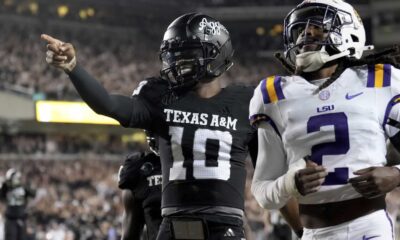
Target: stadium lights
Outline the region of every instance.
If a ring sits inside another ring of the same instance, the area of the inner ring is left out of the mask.
[[[82,20],[84,20],[90,17],[94,17],[95,13],[95,10],[94,9],[89,7],[90,8],[82,9],[79,11],[79,15]]]
[[[12,6],[14,2],[13,0],[4,0],[3,4],[5,5],[3,6]]]
[[[86,11],[88,16],[91,17],[93,17],[95,14],[95,10],[92,8],[88,8]]]
[[[82,102],[53,101],[48,101],[42,100],[36,102],[35,106],[36,110],[36,119],[38,122],[59,123],[71,123],[92,124],[115,125],[120,125],[117,121],[111,118],[104,116],[96,114],[93,110],[88,107],[86,103]]]
[[[265,34],[265,28],[261,26],[260,26],[256,28],[256,34],[259,36],[261,36]]]
[[[66,16],[67,15],[69,11],[69,7],[66,5],[62,5],[58,6],[57,10],[58,16],[62,18]]]
[[[39,10],[39,6],[37,2],[30,2],[29,5],[29,9],[31,13],[31,14],[35,15],[37,14]]]
[[[85,9],[81,9],[79,12],[79,17],[83,20],[85,20],[87,18],[87,14]]]
[[[274,36],[273,37],[277,36],[281,36],[281,35],[283,31],[283,25],[281,24],[275,24],[270,31],[270,36]]]
[[[138,131],[132,134],[122,136],[122,142],[125,143],[134,142],[145,143],[146,141],[146,134],[142,131]]]

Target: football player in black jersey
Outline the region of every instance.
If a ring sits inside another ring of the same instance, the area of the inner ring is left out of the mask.
[[[147,151],[145,144],[138,144],[136,152],[129,155],[120,169],[118,185],[123,191],[123,201],[125,209],[123,219],[122,240],[140,240],[144,225],[146,225],[146,230],[145,239],[152,240],[156,239],[158,230],[162,220],[161,213],[161,166],[158,154],[156,139],[154,139],[150,133],[147,137],[149,145],[151,151]]]
[[[6,203],[5,219],[4,232],[4,240],[23,240],[27,239],[26,224],[27,214],[26,210],[28,199],[35,196],[35,192],[29,187],[23,186],[22,177],[21,172],[14,168],[10,168],[6,173],[5,180],[1,185],[0,190],[0,199]]]
[[[139,84],[132,97],[109,94],[76,60],[76,53],[73,45],[44,34],[40,37],[47,42],[46,62],[65,71],[84,101],[97,113],[111,117],[119,121],[122,126],[147,129],[152,131],[158,135],[163,178],[162,191],[162,214],[164,218],[157,239],[243,239],[244,192],[246,175],[244,162],[248,154],[249,145],[251,155],[255,156],[257,152],[256,132],[248,123],[248,105],[253,92],[253,87],[231,86],[223,88],[219,77],[232,66],[233,48],[228,30],[218,21],[204,14],[191,13],[180,16],[169,25],[164,35],[160,50],[160,58],[163,65],[160,76],[146,79]]]

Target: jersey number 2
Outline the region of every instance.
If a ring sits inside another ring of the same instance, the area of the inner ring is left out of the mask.
[[[231,166],[230,162],[231,154],[230,156],[232,141],[232,136],[229,132],[216,130],[204,129],[197,129],[194,134],[193,153],[193,177],[196,179],[213,179],[226,180],[230,178],[230,170]],[[169,180],[185,180],[187,171],[186,167],[184,165],[184,157],[181,146],[184,128],[182,127],[170,127],[169,132],[171,139],[171,147],[173,158],[173,165],[170,169]],[[206,166],[207,144],[208,139],[209,140],[219,141],[219,147],[217,155],[217,162],[216,166]]]
[[[328,126],[334,126],[335,142],[321,143],[313,146],[311,150],[311,159],[319,165],[324,165],[322,160],[324,155],[337,155],[346,154],[350,148],[349,141],[349,134],[347,116],[342,112],[337,113],[332,113],[315,116],[311,117],[308,121],[307,126],[307,132],[310,133],[321,131],[321,127]],[[339,185],[346,184],[349,176],[349,169],[346,167],[337,167],[339,168],[334,168],[334,172],[329,172],[327,176],[323,185]]]

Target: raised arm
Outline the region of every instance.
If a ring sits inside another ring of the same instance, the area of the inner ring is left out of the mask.
[[[109,94],[105,88],[94,78],[84,70],[81,66],[77,65],[76,52],[72,44],[63,42],[46,34],[42,34],[41,37],[47,43],[46,62],[50,65],[63,70],[68,74],[73,84],[81,97],[96,113],[108,116],[115,119],[120,122],[121,125],[128,126],[130,122],[133,109],[134,109],[137,104],[133,99],[127,96]]]

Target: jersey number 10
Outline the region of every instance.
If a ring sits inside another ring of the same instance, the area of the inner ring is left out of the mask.
[[[230,164],[231,154],[230,156],[232,141],[232,136],[229,131],[224,131],[205,129],[198,129],[194,132],[193,151],[193,177],[196,179],[212,179],[227,180],[230,178],[230,174],[231,162]],[[169,127],[169,133],[171,137],[171,147],[173,158],[173,163],[172,168],[170,168],[169,180],[186,180],[187,169],[184,165],[184,156],[182,150],[182,140],[184,129],[183,127]],[[217,166],[206,166],[206,152],[207,140],[217,140],[219,143],[219,147],[217,157]]]

